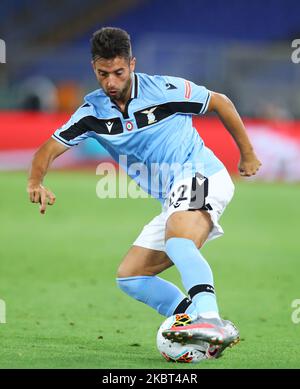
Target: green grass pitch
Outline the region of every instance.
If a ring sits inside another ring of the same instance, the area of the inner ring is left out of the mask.
[[[218,300],[222,316],[231,319],[240,329],[242,341],[238,346],[225,352],[222,358],[193,365],[172,364],[165,362],[156,350],[155,339],[157,329],[163,318],[150,308],[130,298],[118,289],[115,283],[115,273],[120,261],[143,226],[160,211],[159,203],[152,199],[97,199],[95,191],[98,176],[85,172],[50,172],[46,184],[57,194],[57,203],[41,217],[37,207],[27,201],[25,173],[1,173],[0,214],[1,218],[0,271],[0,298],[6,302],[7,324],[0,324],[0,368],[179,368],[195,369],[208,368],[300,368],[300,355],[299,351],[300,325],[292,322],[292,301],[300,298],[299,280],[300,272],[299,202],[300,196],[300,185],[255,183],[244,180],[237,182],[235,197],[220,220],[226,235],[204,246],[203,252],[213,269]],[[165,272],[162,276],[181,285],[177,270],[173,268]]]

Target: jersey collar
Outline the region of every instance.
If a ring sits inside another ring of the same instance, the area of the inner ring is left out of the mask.
[[[136,73],[132,72],[131,79],[132,77],[132,84],[131,95],[131,99],[137,98],[138,96],[138,91],[139,87],[138,82],[138,77]]]

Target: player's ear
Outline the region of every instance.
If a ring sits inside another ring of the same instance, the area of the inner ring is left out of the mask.
[[[136,58],[134,57],[133,56],[130,60],[130,72],[133,72],[135,68],[136,62]]]
[[[95,74],[97,73],[96,70],[95,63],[92,59],[91,63],[93,70]]]

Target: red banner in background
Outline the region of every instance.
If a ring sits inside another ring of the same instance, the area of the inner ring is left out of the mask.
[[[262,168],[258,177],[269,180],[280,179],[295,181],[300,181],[300,121],[245,120],[244,121],[250,138],[259,157],[263,164]],[[10,112],[0,112],[1,129],[0,148],[0,170],[23,169],[28,167],[34,151],[45,141],[50,137],[52,133],[69,119],[70,115],[63,113],[58,114],[44,113]],[[196,117],[193,124],[206,144],[225,165],[231,173],[237,173],[237,167],[239,159],[239,152],[231,136],[218,118]],[[56,163],[56,167],[79,167],[89,161],[94,163],[98,160],[108,159],[108,154],[94,141],[86,147],[86,142],[83,143],[58,159]]]
[[[237,172],[237,167],[239,159],[239,152],[237,147],[232,137],[224,127],[222,123],[216,118],[200,118],[196,117],[193,121],[194,125],[201,137],[204,141],[205,145],[210,148],[219,159],[223,162],[227,169],[231,172]]]
[[[63,113],[59,114],[45,113],[12,112],[11,112],[0,112],[1,139],[0,140],[0,152],[4,150],[18,150],[35,149],[51,136],[53,132],[68,120],[70,115]]]

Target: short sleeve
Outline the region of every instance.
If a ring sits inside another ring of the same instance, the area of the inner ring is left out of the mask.
[[[88,103],[78,108],[78,109],[63,126],[58,129],[53,133],[52,138],[53,138],[67,147],[71,147],[77,145],[82,141],[89,137],[88,132],[90,131],[85,124],[84,118],[90,115],[91,108]]]
[[[198,115],[206,113],[209,103],[210,97],[210,91],[206,87],[198,85],[190,81],[186,80],[182,78],[174,77],[166,77],[165,90],[165,95],[168,101],[176,103],[180,103],[184,107],[186,112]]]

